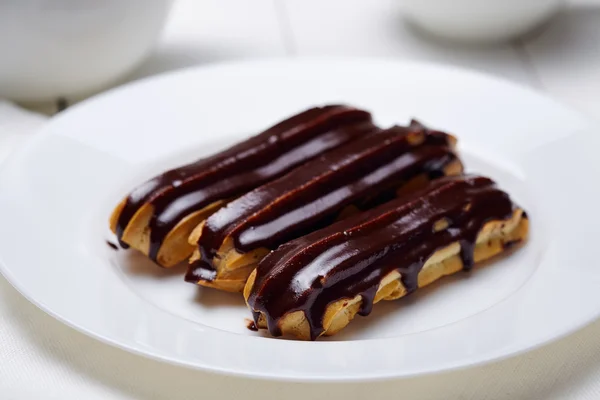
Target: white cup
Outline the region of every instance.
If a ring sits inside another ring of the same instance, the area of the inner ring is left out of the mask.
[[[422,28],[438,36],[461,41],[482,42],[489,42],[509,40],[529,31],[545,21],[560,9],[564,2],[563,0],[403,0],[405,16]]]
[[[63,96],[79,96],[102,89],[134,68],[151,49],[164,25],[172,0],[16,0],[12,1],[0,1],[0,97],[21,101],[37,101],[53,99]]]

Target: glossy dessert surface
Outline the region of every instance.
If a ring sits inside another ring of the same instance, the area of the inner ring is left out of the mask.
[[[310,326],[310,338],[315,340],[323,331],[323,319],[328,305],[340,299],[352,299],[359,294],[363,298],[358,314],[365,315],[370,313],[375,295],[384,277],[393,271],[399,272],[402,285],[408,293],[417,289],[419,273],[428,259],[437,251],[455,243],[460,245],[459,256],[464,270],[470,270],[474,263],[474,250],[478,235],[489,221],[506,221],[512,218],[517,208],[506,193],[497,188],[492,180],[479,176],[441,177],[426,188],[344,220],[285,244],[264,258],[255,271],[255,278],[246,300],[258,320],[258,312],[265,316],[269,332],[275,336],[281,335],[280,320],[288,314],[297,311],[303,311]],[[519,212],[518,218],[527,218],[524,213]]]
[[[200,258],[192,263],[186,277],[188,281],[210,280],[215,276],[217,264],[223,259],[222,248],[227,239],[233,242],[233,250],[239,253],[246,253],[259,248],[273,249],[285,242],[333,223],[347,207],[353,207],[357,210],[365,210],[396,197],[396,191],[419,176],[423,182],[451,173],[459,173],[463,170],[453,150],[455,139],[446,133],[429,130],[414,120],[409,127],[397,126],[371,134],[340,147],[296,169],[282,177],[264,185],[231,202],[208,218],[203,225],[197,242]]]
[[[140,185],[129,194],[120,208],[113,227],[121,246],[129,247],[123,235],[129,225],[143,206],[150,205],[154,208],[148,224],[149,236],[149,257],[156,261],[159,250],[165,238],[184,217],[219,201],[226,201],[280,176],[297,166],[333,148],[367,134],[375,128],[368,112],[351,107],[339,105],[330,105],[310,109],[285,120],[261,133],[214,155],[166,172]]]

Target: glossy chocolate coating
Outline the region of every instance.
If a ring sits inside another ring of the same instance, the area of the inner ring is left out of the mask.
[[[202,258],[191,265],[186,279],[193,282],[200,280],[211,280],[215,274],[211,261],[226,238],[232,237],[236,251],[243,253],[259,248],[274,249],[282,243],[323,227],[333,222],[345,207],[353,205],[361,209],[370,208],[394,197],[394,193],[402,184],[423,173],[432,178],[444,175],[444,168],[457,158],[452,149],[450,137],[445,133],[428,130],[415,122],[409,127],[394,127],[351,142],[316,159],[274,181],[268,183],[231,202],[207,219],[198,243]],[[421,135],[417,141],[415,134]]]
[[[254,321],[250,320],[247,320],[246,323],[246,327],[248,330],[255,331],[255,332],[259,330],[258,329]]]
[[[333,148],[366,134],[375,129],[368,112],[350,107],[337,105],[326,106],[313,108],[292,117],[245,141],[214,155],[166,172],[144,183],[131,192],[119,217],[116,232],[120,243],[124,248],[128,245],[122,241],[123,232],[137,211],[146,203],[151,203],[155,209],[149,224],[150,230],[150,248],[149,257],[155,261],[165,236],[187,215],[203,208],[216,201],[234,198],[268,181],[278,177],[309,160]]]
[[[263,259],[257,268],[257,274],[248,302],[256,318],[260,310],[266,317],[270,333],[275,336],[281,335],[278,323],[282,317],[291,312],[301,310],[306,314],[310,327],[310,333],[313,340],[323,332],[323,317],[328,305],[340,299],[350,299],[362,294],[361,315],[369,315],[380,282],[390,271],[399,270],[403,284],[409,293],[417,289],[417,277],[426,260],[438,250],[458,241],[461,245],[461,253],[464,269],[470,269],[473,264],[473,253],[477,235],[487,221],[509,219],[513,211],[513,204],[508,195],[497,188],[491,179],[475,176],[445,177],[434,181],[426,188],[351,217],[283,245]],[[435,230],[433,224],[443,219],[448,223],[447,229]]]

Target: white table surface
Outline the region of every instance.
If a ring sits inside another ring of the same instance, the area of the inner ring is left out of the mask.
[[[339,56],[369,56],[424,60],[451,64],[488,72],[546,92],[596,118],[600,118],[600,0],[577,0],[546,26],[523,38],[504,45],[476,47],[439,42],[420,34],[404,24],[399,0],[177,0],[162,38],[155,51],[145,63],[126,79],[134,79],[186,66],[254,57]],[[238,399],[362,399],[395,398],[430,399],[600,399],[600,321],[566,338],[523,355],[477,368],[418,378],[376,383],[325,385],[275,383],[214,375],[171,366],[130,354],[100,343],[61,324],[32,306],[0,276],[0,399]],[[25,139],[27,135],[3,134],[0,138],[0,158]],[[43,118],[32,118],[31,126],[43,124]]]

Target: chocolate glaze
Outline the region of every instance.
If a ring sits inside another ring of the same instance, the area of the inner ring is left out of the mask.
[[[503,249],[506,250],[510,250],[519,245],[520,243],[521,245],[522,240],[511,240],[513,241],[508,241],[504,243],[503,244]],[[523,214],[523,217],[526,218],[526,216],[527,215]]]
[[[451,140],[447,134],[428,130],[414,122],[409,128],[397,126],[351,142],[316,159],[274,181],[268,183],[231,202],[207,219],[198,243],[202,259],[191,264],[186,279],[193,282],[214,279],[215,273],[212,261],[225,239],[231,236],[237,251],[243,253],[259,248],[275,249],[280,244],[332,223],[345,207],[354,205],[361,209],[367,209],[395,197],[395,190],[403,183],[423,173],[436,177],[444,174],[444,169],[449,162],[456,160],[450,144]],[[422,140],[414,141],[414,133],[422,134]]]
[[[246,325],[247,329],[251,330],[252,331],[258,331],[258,329],[254,321],[250,320],[251,319],[246,319]]]
[[[257,269],[257,275],[248,301],[256,321],[260,310],[266,317],[270,333],[275,336],[282,335],[278,323],[283,316],[294,311],[301,310],[305,312],[310,326],[311,340],[317,338],[323,331],[323,316],[328,305],[340,299],[350,299],[362,294],[361,316],[370,313],[378,286],[385,275],[394,270],[399,270],[403,284],[409,293],[417,289],[417,276],[427,259],[438,250],[458,241],[461,245],[461,256],[465,269],[472,268],[475,243],[478,233],[487,221],[508,219],[512,215],[513,205],[508,195],[497,188],[491,179],[475,176],[444,177],[433,182],[426,188],[351,217],[283,245],[263,259]],[[446,229],[434,230],[434,224],[443,218],[449,223]]]
[[[149,224],[150,230],[150,248],[149,257],[155,261],[165,236],[187,215],[199,210],[216,201],[233,198],[283,174],[306,161],[342,144],[361,136],[375,129],[368,112],[337,104],[323,107],[309,109],[282,122],[249,139],[212,156],[166,172],[142,184],[131,192],[118,219],[116,234],[122,247],[126,248],[127,244],[122,241],[123,232],[137,211],[146,203],[151,203],[155,209]]]

